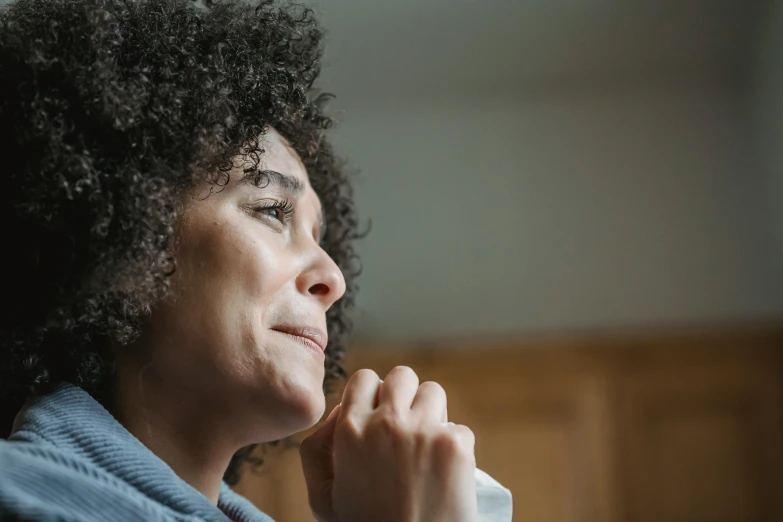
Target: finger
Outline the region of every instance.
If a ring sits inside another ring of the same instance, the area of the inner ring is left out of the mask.
[[[475,448],[475,434],[471,429],[464,425],[450,423],[447,428],[456,434],[457,438],[460,442],[460,446],[464,449],[464,455],[468,455],[474,467],[476,465]]]
[[[465,425],[457,424],[451,424],[448,429],[455,431],[460,440],[464,443],[465,447],[472,452],[475,450],[475,435],[473,431]]]
[[[334,478],[333,447],[334,430],[341,409],[339,405],[334,408],[321,427],[300,444],[300,459],[302,464],[303,472],[308,492],[308,499],[312,512],[321,517],[328,517],[332,512],[331,497],[331,488]]]
[[[363,369],[356,372],[349,380],[344,390],[341,405],[341,410],[347,414],[350,412],[356,414],[370,414],[375,408],[377,394],[380,383],[380,379],[374,371],[367,369]]]
[[[408,412],[416,395],[419,384],[419,379],[415,372],[410,368],[405,366],[397,366],[389,372],[380,386],[378,406],[384,405],[390,407],[395,411],[402,412]]]
[[[435,421],[444,423],[448,422],[447,405],[447,396],[445,390],[437,383],[432,381],[428,381],[423,383],[419,386],[414,400],[411,409],[420,420],[425,421]]]
[[[305,455],[309,460],[311,464],[316,464],[318,459],[324,458],[326,452],[331,458],[333,443],[335,426],[342,406],[338,405],[332,411],[321,426],[312,434],[303,440],[300,447],[300,454],[303,454],[303,462]],[[331,459],[330,457],[329,464],[331,464]]]
[[[339,404],[333,408],[333,409],[324,421],[322,427],[328,426],[331,422],[333,425],[336,421],[341,409],[341,405]]]

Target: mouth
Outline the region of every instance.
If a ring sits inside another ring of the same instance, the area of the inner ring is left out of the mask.
[[[314,327],[290,325],[277,325],[270,329],[297,338],[298,341],[312,346],[325,353],[328,338],[327,334],[324,331]]]

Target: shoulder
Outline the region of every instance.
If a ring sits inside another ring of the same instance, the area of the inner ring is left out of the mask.
[[[265,513],[262,512],[245,497],[235,492],[223,481],[219,499],[220,508],[232,519],[237,520],[253,520],[259,522],[274,522],[274,520]]]
[[[156,516],[129,486],[94,466],[90,462],[47,445],[31,442],[11,441],[0,439],[0,519],[39,521],[77,521],[84,522],[110,519],[123,520],[166,520],[163,516]]]

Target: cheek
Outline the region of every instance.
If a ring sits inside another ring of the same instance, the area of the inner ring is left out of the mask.
[[[191,330],[191,336],[197,335],[202,346],[213,351],[221,346],[220,353],[212,356],[236,361],[240,360],[264,341],[257,337],[263,334],[269,315],[273,315],[279,306],[288,277],[286,268],[293,266],[292,260],[286,258],[286,251],[281,244],[281,237],[274,232],[238,213],[229,211],[228,216],[203,219],[188,223],[177,250],[178,276],[172,291],[181,306],[177,312],[177,322],[186,321],[183,327]]]
[[[254,237],[251,230],[242,230],[237,223],[213,221],[189,232],[178,252],[177,260],[182,281],[181,290],[186,293],[201,294],[211,303],[219,296],[224,296],[230,301],[240,301],[244,298],[252,298],[258,305],[268,300],[275,287],[275,275],[280,273],[280,261],[272,246],[260,238]]]

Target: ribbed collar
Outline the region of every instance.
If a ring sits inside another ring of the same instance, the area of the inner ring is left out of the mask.
[[[61,384],[52,392],[29,402],[21,412],[10,440],[38,442],[42,439],[59,449],[85,459],[131,486],[154,501],[186,516],[195,516],[209,522],[271,522],[270,518],[261,512],[248,501],[231,490],[226,483],[222,483],[217,508],[202,494],[183,480],[163,461],[153,453],[119,423],[106,409],[82,389],[70,384]]]

